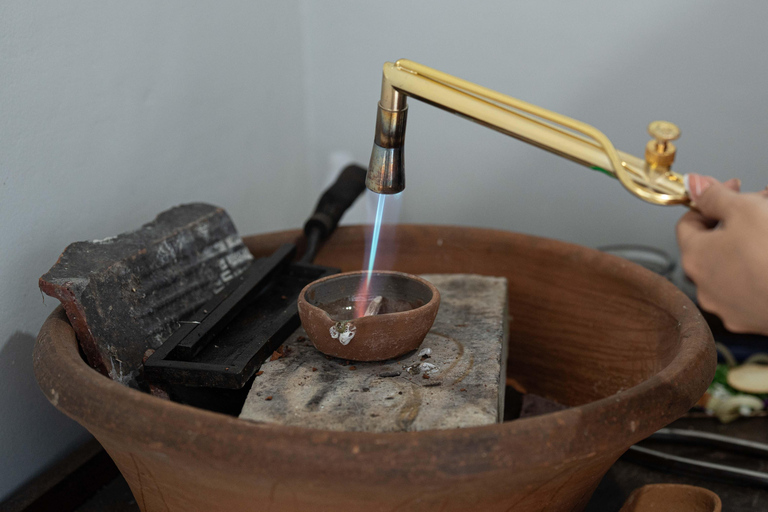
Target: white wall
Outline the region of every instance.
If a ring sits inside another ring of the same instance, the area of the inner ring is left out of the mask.
[[[229,2],[224,10],[217,3],[165,2],[34,2],[24,1],[0,2],[0,283],[0,499],[83,440],[87,433],[48,404],[36,386],[31,367],[33,338],[57,300],[41,297],[36,282],[71,241],[101,238],[137,227],[171,205],[200,200],[225,206],[243,234],[299,226],[307,213],[290,205],[310,192],[305,177],[307,162],[299,4],[295,2]]]
[[[172,205],[199,199],[226,207],[243,234],[300,226],[342,152],[366,164],[371,147],[382,63],[406,57],[596,125],[621,149],[642,155],[648,121],[661,118],[677,122],[683,130],[676,169],[742,178],[748,190],[766,185],[768,37],[762,23],[768,16],[768,3],[758,2],[647,1],[643,2],[489,1],[361,2],[357,1],[209,2],[36,2],[13,0],[0,5],[0,313],[0,499],[81,441],[86,433],[44,401],[32,377],[31,354],[34,335],[57,300],[42,300],[35,283],[71,241],[101,238],[136,227]],[[616,181],[412,100],[407,137],[407,184],[401,221],[498,227],[593,245],[622,242],[648,243],[675,252],[673,226],[682,209],[648,206],[624,192]],[[366,220],[362,203],[346,222]]]

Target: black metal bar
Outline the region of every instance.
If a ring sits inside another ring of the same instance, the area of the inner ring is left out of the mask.
[[[184,386],[184,396],[192,397],[191,388],[216,388],[222,390],[237,390],[246,385],[261,365],[300,325],[297,304],[298,295],[304,286],[315,280],[340,271],[334,268],[297,263],[290,263],[256,291],[247,295],[239,304],[240,312],[221,324],[216,334],[211,336],[188,360],[177,356],[176,346],[181,340],[168,340],[147,360],[144,367],[145,377],[152,383],[163,385]]]
[[[241,312],[247,303],[246,296],[257,293],[287,266],[296,253],[296,247],[292,244],[284,244],[268,257],[253,263],[241,276],[232,280],[227,287],[204,306],[201,320],[191,320],[188,328],[169,337],[171,344],[176,344],[172,355],[176,359],[190,361],[234,318]]]

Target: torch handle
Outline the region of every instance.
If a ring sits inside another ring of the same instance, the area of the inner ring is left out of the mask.
[[[365,182],[367,169],[355,164],[352,164],[344,168],[336,180],[322,195],[313,214],[306,222],[304,226],[304,233],[307,240],[307,249],[301,261],[306,262],[311,262],[320,246],[334,231],[343,215],[365,189]]]

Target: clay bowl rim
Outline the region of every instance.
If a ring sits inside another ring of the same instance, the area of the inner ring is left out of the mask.
[[[682,408],[692,406],[709,383],[699,368],[710,363],[714,372],[715,351],[710,330],[693,303],[667,280],[620,258],[575,244],[501,230],[443,226],[401,225],[399,229],[410,229],[422,236],[427,232],[446,237],[455,230],[470,236],[493,237],[551,252],[560,259],[572,258],[578,253],[606,272],[621,272],[631,283],[654,291],[646,297],[679,321],[679,349],[668,365],[644,381],[617,394],[557,412],[504,423],[458,429],[387,433],[331,431],[256,423],[168,401],[126,387],[94,371],[80,356],[75,335],[61,305],[56,308],[43,324],[34,347],[34,371],[39,387],[54,406],[90,430],[103,444],[131,451],[139,449],[171,452],[181,460],[205,460],[228,471],[262,471],[260,463],[302,459],[303,465],[275,466],[273,470],[300,472],[314,478],[329,471],[327,457],[334,457],[333,475],[359,480],[361,468],[384,468],[403,482],[453,480],[492,471],[516,471],[539,467],[561,468],[565,463],[605,455],[619,457],[627,448],[680,416]],[[648,407],[648,393],[654,390],[657,414],[628,433],[620,418],[626,411]],[[251,236],[247,244],[267,243],[300,236],[299,230]],[[530,443],[552,443],[554,448],[530,451]],[[464,463],[473,468],[453,473],[444,469]],[[363,226],[340,227],[337,237],[348,233]],[[516,449],[529,456],[523,462],[515,454]],[[546,435],[558,431],[554,440]]]
[[[629,512],[641,512],[647,508],[635,506],[635,501],[648,494],[661,493],[664,497],[668,496],[669,491],[687,496],[689,496],[694,493],[698,496],[704,496],[710,499],[712,506],[707,512],[722,512],[722,501],[718,494],[711,490],[703,487],[688,484],[670,483],[657,483],[653,484],[647,484],[633,490],[625,502],[622,508],[619,512],[626,510]],[[683,505],[690,505],[690,503],[686,503]]]
[[[433,306],[436,302],[439,305],[441,299],[439,291],[433,284],[417,275],[397,271],[373,270],[375,271],[360,270],[345,272],[324,277],[310,283],[303,288],[299,295],[298,301],[300,309],[302,304],[311,310],[320,312],[332,322],[339,322],[339,320],[334,320],[328,312],[322,308],[311,303],[306,297],[306,295],[312,287],[324,284],[325,282],[357,275],[364,275],[370,272],[375,275],[392,275],[403,276],[426,286],[432,295],[429,301],[422,305],[410,310],[365,317],[352,318],[347,322],[354,322],[355,326],[364,325],[376,321],[376,317],[394,320],[407,316],[411,316],[419,312],[424,315],[426,308]]]

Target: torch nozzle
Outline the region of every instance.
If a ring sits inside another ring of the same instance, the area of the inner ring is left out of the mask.
[[[393,148],[384,148],[374,143],[370,162],[366,178],[366,187],[374,192],[381,194],[395,194],[401,192],[405,187],[405,178],[403,162],[403,147]]]
[[[387,110],[379,103],[376,126],[376,132],[370,161],[366,178],[366,185],[368,189],[380,194],[395,194],[404,190],[405,186],[404,161],[403,157],[405,132],[407,113],[407,106],[400,110]]]

